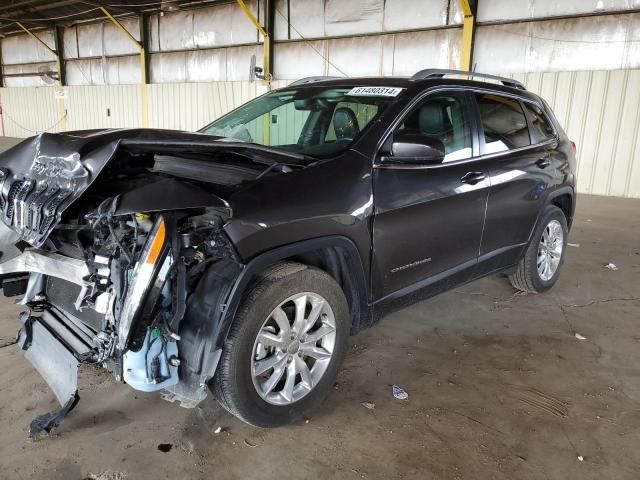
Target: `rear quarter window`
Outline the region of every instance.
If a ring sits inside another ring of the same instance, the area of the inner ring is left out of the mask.
[[[528,116],[531,125],[530,132],[532,143],[540,143],[555,138],[556,134],[554,129],[549,120],[542,110],[536,105],[524,101],[524,106]]]
[[[489,93],[476,95],[485,141],[484,154],[500,152],[527,146],[531,144],[526,117],[518,100]]]

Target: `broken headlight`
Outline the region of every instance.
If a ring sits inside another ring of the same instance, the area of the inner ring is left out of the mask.
[[[131,276],[127,293],[120,316],[118,329],[119,349],[124,350],[128,342],[131,328],[153,282],[155,275],[162,270],[168,270],[170,265],[166,254],[167,250],[167,236],[166,225],[163,217],[159,216],[152,228]]]

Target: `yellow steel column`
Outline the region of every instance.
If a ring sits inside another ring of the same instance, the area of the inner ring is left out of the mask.
[[[464,14],[463,28],[462,45],[460,64],[460,70],[471,71],[473,70],[473,51],[475,27],[475,19],[474,10],[471,5],[469,0],[459,0],[462,9]]]
[[[142,119],[143,127],[148,127],[148,96],[146,78],[147,80],[146,63],[146,51],[142,44],[114,17],[109,12],[106,8],[100,6],[99,8],[112,23],[117,27],[139,48],[140,54],[139,54],[141,74],[141,80],[140,84],[141,88],[142,110]]]
[[[244,2],[244,0],[237,0],[238,4],[247,17],[264,37],[263,54],[263,65],[265,80],[264,80],[268,85],[271,74],[269,70],[270,61],[269,52],[269,48],[271,40],[270,36],[263,26],[259,22]]]
[[[67,123],[65,103],[64,88],[62,84],[62,68],[61,53],[51,48],[42,40],[36,35],[19,22],[15,22],[19,27],[43,46],[56,57],[56,66],[58,74],[58,85],[56,88],[56,94],[58,107],[60,118],[59,127],[59,131],[67,131]]]
[[[244,0],[237,0],[238,4],[247,17],[254,25],[263,36],[264,40],[263,47],[263,68],[264,82],[268,89],[270,87],[271,73],[269,68],[270,62],[270,45],[271,39],[269,34],[254,15],[245,3]],[[263,143],[266,145],[270,145],[271,141],[271,131],[270,127],[271,123],[271,118],[270,114],[265,114],[263,117]]]

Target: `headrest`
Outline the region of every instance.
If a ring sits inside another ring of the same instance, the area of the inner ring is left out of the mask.
[[[336,139],[341,140],[352,140],[360,133],[359,127],[355,113],[350,108],[344,107],[340,107],[335,110],[333,121]]]
[[[437,103],[432,103],[430,102],[421,107],[419,114],[419,126],[421,134],[436,136],[445,134],[449,130],[448,125],[448,120],[443,106]]]

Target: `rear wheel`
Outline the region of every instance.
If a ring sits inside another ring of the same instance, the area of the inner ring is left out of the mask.
[[[530,244],[515,273],[508,277],[515,288],[531,293],[541,293],[550,289],[558,279],[561,268],[564,262],[568,232],[567,221],[563,211],[555,205],[547,206],[540,222],[533,234]]]
[[[319,404],[331,390],[344,355],[350,327],[347,303],[340,286],[324,271],[296,263],[283,263],[265,271],[245,296],[237,314],[223,351],[219,366],[212,386],[218,401],[231,413],[250,424],[263,427],[272,427],[290,423],[300,418]]]

